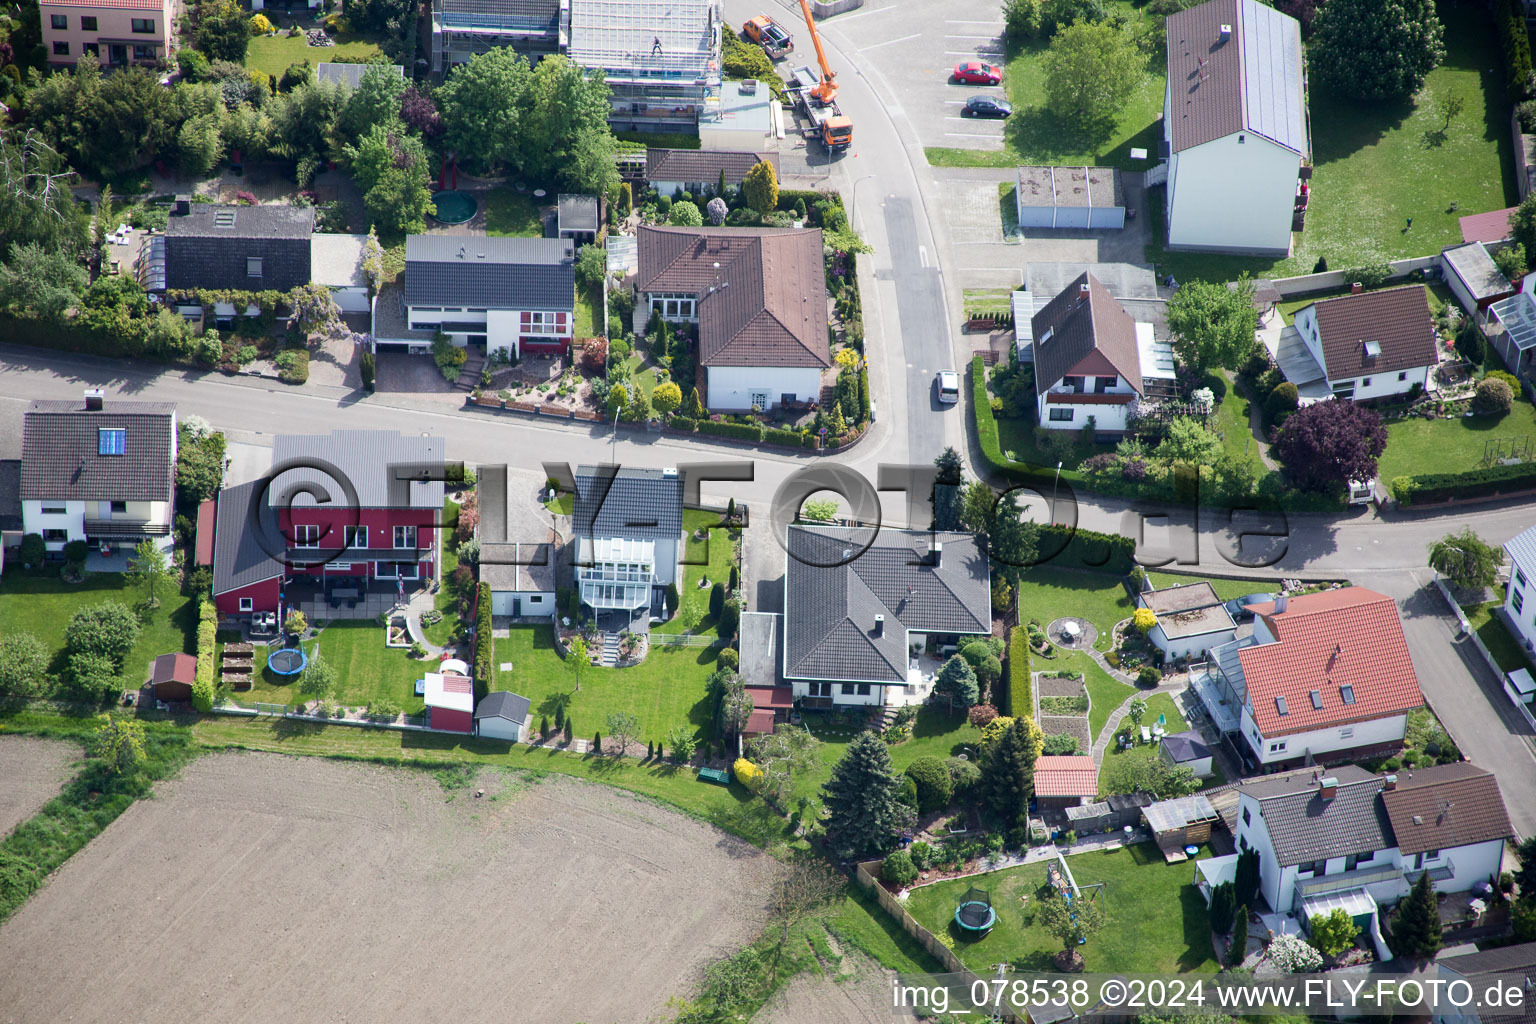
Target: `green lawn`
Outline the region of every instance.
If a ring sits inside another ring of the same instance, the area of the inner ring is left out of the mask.
[[[72,615],[78,610],[112,601],[135,607],[143,601],[144,589],[129,587],[120,573],[91,573],[81,584],[65,584],[54,567],[34,573],[11,567],[0,580],[0,632],[30,632],[56,655],[49,670],[57,677],[64,671],[63,645],[65,629]],[[148,663],[161,653],[195,653],[196,605],[174,588],[166,586],[160,589],[160,606],[152,612],[141,613],[141,634],[125,660],[123,678],[125,687],[136,687],[148,678]]]
[[[1294,237],[1294,255],[1283,260],[1168,253],[1149,245],[1148,260],[1156,264],[1158,274],[1226,280],[1245,269],[1259,276],[1274,277],[1309,273],[1321,255],[1334,270],[1435,253],[1460,241],[1458,217],[1517,203],[1508,107],[1502,84],[1503,66],[1488,43],[1492,31],[1486,12],[1475,5],[1441,6],[1439,14],[1445,26],[1446,59],[1413,100],[1389,105],[1331,97],[1314,85],[1309,98],[1315,172],[1305,230]],[[1465,110],[1446,127],[1446,103],[1459,95]]]
[[[1259,443],[1253,436],[1250,418],[1250,400],[1238,394],[1231,373],[1220,371],[1226,379],[1227,387],[1226,398],[1218,405],[1215,418],[1211,425],[1222,437],[1224,451],[1235,458],[1249,463],[1253,468],[1256,479],[1262,477],[1267,470],[1259,453]]]
[[[1087,619],[1098,628],[1095,648],[1109,650],[1110,633],[1114,625],[1132,614],[1134,605],[1117,575],[1055,568],[1048,564],[1029,568],[1024,572],[1019,589],[1019,618],[1022,623],[1037,618],[1043,627],[1059,617],[1070,616]],[[1042,661],[1034,666],[1042,671],[1047,665]]]
[[[382,51],[377,42],[360,34],[335,37],[336,45],[331,47],[310,47],[304,36],[290,37],[282,33],[278,35],[253,37],[250,41],[246,59],[246,67],[263,71],[278,79],[291,64],[308,61],[312,67],[323,62],[333,62],[346,58],[359,62],[382,57]]]
[[[1012,291],[1007,289],[964,289],[962,303],[964,311],[988,313],[1001,312],[1005,313],[1011,311],[1011,301]]]
[[[1311,293],[1304,296],[1276,303],[1276,309],[1280,312],[1282,322],[1288,325],[1292,323],[1296,312],[1302,308],[1324,299],[1343,296],[1351,293],[1349,289],[1341,288],[1336,290]],[[1456,301],[1454,295],[1445,284],[1438,282],[1424,282],[1431,314],[1437,314],[1447,303]],[[1365,289],[1369,291],[1396,288],[1405,285],[1402,280],[1383,285],[1381,289]]]
[[[602,305],[601,296],[594,295],[592,290],[578,285],[576,289],[574,333],[576,338],[586,338],[606,335],[606,323],[602,323]]]
[[[1130,792],[1135,788],[1126,781],[1125,771],[1135,762],[1158,756],[1158,744],[1154,742],[1121,751],[1111,741],[1100,767],[1100,791],[1102,795]],[[1147,700],[1147,709],[1141,724],[1150,729],[1160,714],[1166,717],[1165,729],[1169,734],[1183,731],[1189,727],[1172,698],[1166,694],[1153,694]],[[1121,724],[1121,731],[1134,729],[1128,716]]]
[[[1504,596],[1501,592],[1498,600],[1464,607],[1463,610],[1473,630],[1492,654],[1500,669],[1507,673],[1523,667],[1536,671],[1536,665],[1527,655],[1522,646],[1511,633],[1496,611],[1504,602]]]
[[[964,715],[957,713],[952,715],[941,709],[923,707],[914,721],[911,738],[889,747],[893,765],[899,773],[919,757],[932,756],[943,759],[965,753],[974,761],[981,739],[981,732],[970,724]],[[819,813],[821,787],[830,777],[832,766],[843,757],[849,743],[861,729],[841,724],[835,716],[812,713],[806,716],[807,726],[820,741],[818,765],[794,780],[793,796],[811,798],[813,814]]]
[[[1110,852],[1083,853],[1067,858],[1078,887],[1090,896],[1087,885],[1104,883],[1097,898],[1103,901],[1105,925],[1080,948],[1090,972],[1130,972],[1138,974],[1215,971],[1217,966],[1209,939],[1210,926],[1204,901],[1191,883],[1193,868],[1189,862],[1168,865],[1154,843],[1144,843]],[[992,976],[996,963],[1007,961],[1022,970],[1053,971],[1052,957],[1061,947],[1035,920],[1035,910],[1048,874],[1045,862],[934,884],[912,890],[907,910],[937,935],[951,937],[960,959],[984,976]],[[953,912],[968,887],[974,885],[989,890],[998,922],[987,936],[970,942],[953,926]]]
[[[1074,654],[1069,660],[1075,670],[1084,672],[1084,681],[1091,701],[1089,717],[1090,740],[1096,741],[1110,714],[1136,692],[1137,688],[1121,682],[1111,677],[1085,654]]]
[[[1379,477],[1388,484],[1395,476],[1419,473],[1451,473],[1474,469],[1483,462],[1486,447],[1491,441],[1529,438],[1536,434],[1536,406],[1518,398],[1509,413],[1499,416],[1480,415],[1450,419],[1425,420],[1420,418],[1406,418],[1387,423],[1388,443],[1378,467]]]
[[[486,208],[486,233],[493,236],[544,237],[543,221],[536,201],[530,193],[522,193],[508,186],[490,190],[484,197]]]
[[[558,705],[565,699],[576,737],[590,740],[594,732],[606,732],[608,715],[618,712],[632,713],[641,724],[641,741],[661,740],[676,726],[691,726],[701,739],[713,736],[713,704],[706,689],[718,654],[713,648],[654,648],[640,665],[618,669],[587,666],[582,675],[579,692],[573,692],[577,681],[555,649],[552,627],[544,625],[512,627],[509,638],[496,638],[493,659],[497,667],[494,688],[510,690],[530,698],[536,729],[541,716],[549,716],[552,725]],[[512,670],[503,673],[498,666],[510,661]]]
[[[1198,582],[1207,582],[1211,584],[1219,600],[1227,601],[1254,593],[1273,591],[1276,580],[1252,579],[1239,579],[1219,577],[1205,577],[1164,572],[1148,571],[1147,576],[1158,589]]]
[[[712,526],[720,521],[719,514],[695,509],[684,510],[684,526],[687,537],[682,580],[679,586],[679,611],[670,621],[655,626],[653,631],[659,633],[686,633],[692,627],[696,632],[714,635],[714,621],[708,610],[710,587],[700,589],[699,582],[705,578],[727,584],[737,542],[724,529],[710,529],[704,540],[694,539],[694,531]]]
[[[424,709],[423,699],[415,694],[414,684],[434,663],[409,657],[406,649],[386,647],[384,627],[374,620],[335,620],[326,624],[317,637],[304,643],[305,652],[313,660],[317,649],[338,672],[338,687],[334,697],[341,705],[360,707],[379,699],[395,700],[407,715],[419,715]],[[254,674],[251,690],[233,693],[233,698],[243,703],[266,703],[297,704],[307,699],[297,691],[297,677],[283,677],[270,672],[263,663]]]
[[[1075,125],[1044,110],[1045,76],[1043,61],[1049,40],[1039,39],[1010,52],[1004,71],[1004,88],[1016,112],[1006,121],[1004,131],[1006,148],[1002,152],[929,146],[925,151],[929,163],[936,166],[970,166],[1011,167],[1017,164],[1087,164],[1145,171],[1148,161],[1131,162],[1129,150],[1136,146],[1155,153],[1157,146],[1156,124],[1162,112],[1165,89],[1165,65],[1160,54],[1152,58],[1133,92],[1122,106],[1112,130],[1103,135],[1086,134]],[[1103,5],[1114,13],[1125,16],[1133,30],[1143,16],[1139,7],[1126,0],[1109,0]]]

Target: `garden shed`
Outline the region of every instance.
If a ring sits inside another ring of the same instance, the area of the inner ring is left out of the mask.
[[[1073,808],[1094,800],[1098,792],[1098,772],[1092,757],[1085,755],[1042,755],[1036,759],[1033,782],[1035,797],[1040,808]]]
[[[1184,847],[1209,842],[1212,824],[1219,820],[1219,815],[1207,797],[1200,794],[1194,795],[1156,802],[1143,808],[1143,815],[1166,859],[1171,863],[1188,859]]]
[[[1476,241],[1446,249],[1440,254],[1445,282],[1464,310],[1473,311],[1481,310],[1492,303],[1515,293],[1514,285],[1498,270],[1484,242]]]
[[[529,719],[530,701],[527,697],[508,691],[494,691],[487,694],[476,707],[474,713],[475,731],[483,737],[519,742]]]
[[[475,726],[473,684],[464,661],[449,659],[442,662],[440,671],[425,674],[425,688],[423,696],[427,710],[429,725],[433,729],[466,733],[472,732]]]
[[[1112,811],[1108,802],[1095,802],[1066,808],[1066,816],[1070,828],[1081,836],[1103,833],[1110,831],[1117,826],[1112,824]]]
[[[167,702],[185,702],[191,700],[196,673],[196,657],[183,653],[169,653],[158,656],[153,664],[150,682],[156,700]]]
[[[1166,763],[1176,766],[1190,768],[1198,779],[1212,775],[1212,751],[1205,743],[1199,732],[1194,729],[1165,736],[1160,741],[1159,755]]]
[[[1122,229],[1126,218],[1124,191],[1119,170],[1113,168],[1078,166],[1026,166],[1018,167],[1016,174],[1016,205],[1019,228]]]

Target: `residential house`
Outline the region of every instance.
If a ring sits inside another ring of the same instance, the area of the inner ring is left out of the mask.
[[[665,617],[667,587],[680,583],[683,551],[683,481],[677,470],[601,465],[576,468],[572,531],[576,547],[575,575],[581,603],[598,615],[600,627],[611,623],[610,633],[635,628],[646,630],[651,620]]]
[[[367,72],[374,68],[381,68],[404,79],[404,70],[401,65],[370,63],[353,63],[321,62],[316,65],[315,80],[319,83],[338,83],[348,90],[356,90]]]
[[[765,160],[773,166],[776,176],[779,172],[778,154],[768,152],[691,149],[668,149],[651,147],[646,150],[645,175],[647,185],[662,195],[674,196],[679,192],[688,192],[695,196],[715,193],[723,171],[727,188],[738,188],[749,170]]]
[[[1484,333],[1506,367],[1520,377],[1529,377],[1536,358],[1536,274],[1527,274],[1518,293],[1488,306],[1483,327]]]
[[[1533,996],[1536,992],[1536,941],[1455,955],[1441,955],[1434,965],[1440,979],[1453,984],[1459,981],[1472,984],[1475,990],[1486,991],[1497,983],[1507,992],[1521,992],[1520,1004],[1500,1007],[1446,1007],[1433,1014],[1433,1024],[1536,1024],[1536,1008],[1533,1004]]]
[[[364,593],[372,589],[413,589],[435,576],[437,567],[436,535],[443,502],[443,440],[385,430],[351,430],[322,435],[278,435],[274,438],[272,469],[261,480],[225,489],[219,496],[214,525],[214,598],[220,614],[228,616],[281,611],[283,603],[294,604],[328,583],[343,583]]]
[[[1319,300],[1296,311],[1292,323],[1278,335],[1274,357],[1283,375],[1297,387],[1302,404],[1333,398],[1358,400],[1389,398],[1429,388],[1440,357],[1425,286],[1413,285]]]
[[[1234,831],[1239,850],[1258,850],[1261,894],[1272,911],[1300,913],[1304,922],[1343,904],[1361,921],[1367,934],[1379,937],[1377,907],[1393,905],[1409,892],[1421,873],[1428,872],[1437,892],[1465,892],[1499,873],[1505,840],[1515,835],[1496,778],[1490,773],[1465,761],[1378,777],[1355,765],[1244,780],[1239,785]]]
[[[881,529],[871,540],[866,530],[815,526],[790,526],[787,535],[782,678],[791,684],[796,701],[804,708],[917,704],[932,694],[933,677],[914,652],[970,634],[991,633],[990,569],[988,557],[973,534]]]
[[[1169,16],[1166,24],[1167,74],[1163,126],[1167,163],[1154,174],[1166,179],[1167,248],[1219,251],[1283,257],[1290,252],[1293,224],[1299,231],[1311,155],[1301,36],[1297,20],[1255,0],[1210,0]]]
[[[474,710],[474,726],[476,734],[482,737],[519,742],[529,727],[531,702],[527,697],[507,691],[492,691],[479,701]]]
[[[830,364],[821,230],[720,228],[642,227],[639,232],[637,331],[653,310],[669,321],[697,324],[699,381],[708,408],[720,412],[770,408],[781,404],[819,401],[823,372]]]
[[[1199,582],[1153,590],[1137,595],[1137,604],[1154,612],[1158,622],[1147,634],[1148,639],[1163,655],[1166,660],[1192,659],[1209,653],[1213,648],[1232,641],[1236,638],[1236,625],[1209,582]]]
[[[1502,609],[1505,623],[1529,656],[1536,648],[1536,589],[1531,584],[1536,578],[1536,526],[1531,526],[1502,545],[1510,560],[1509,580]]]
[[[484,497],[475,533],[480,543],[479,580],[490,587],[493,616],[552,618],[558,613],[556,578],[560,538],[550,514],[542,505],[530,499],[525,489],[512,482],[504,466],[481,466],[477,490]],[[506,496],[500,501],[488,500],[493,493]]]
[[[434,75],[444,75],[458,65],[467,63],[476,55],[501,47],[509,47],[534,62],[546,55],[560,52],[567,41],[569,29],[569,4],[558,0],[432,0],[431,69]]]
[[[103,68],[118,68],[133,65],[154,66],[160,59],[169,57],[174,9],[172,0],[41,0],[40,11],[43,45],[50,67],[72,67],[82,54],[91,53]]]
[[[1039,310],[1031,320],[1033,363],[1039,423],[1049,429],[1080,431],[1090,425],[1097,436],[1124,433],[1134,417],[1138,401],[1174,379],[1173,355],[1169,343],[1157,341],[1152,323],[1135,322],[1098,279],[1086,270]]]
[[[345,313],[367,314],[370,309],[370,288],[364,265],[365,249],[368,239],[367,235],[321,233],[312,235],[310,241],[312,281],[328,286],[338,306]]]
[[[1092,757],[1087,755],[1041,755],[1036,759],[1033,778],[1033,792],[1039,809],[1062,809],[1094,802],[1098,793],[1098,776],[1097,767]]]
[[[389,347],[410,347],[414,333],[429,340],[437,330],[448,334],[457,346],[485,345],[488,352],[517,356],[566,352],[573,336],[575,320],[574,244],[566,239],[433,235],[414,235],[407,237],[404,289],[399,298],[405,332],[376,329],[378,345]]]
[[[69,541],[85,541],[105,551],[120,547],[130,549],[147,538],[167,553],[171,549],[177,433],[176,410],[174,404],[107,399],[100,389],[88,389],[81,400],[41,400],[33,402],[23,416],[20,492],[24,533],[42,535],[48,552],[61,552]]]
[[[769,84],[752,79],[733,79],[722,82],[718,90],[718,104],[715,100],[715,90],[711,89],[698,123],[698,133],[702,150],[758,150],[777,147],[780,105],[774,99]]]
[[[1443,278],[1462,309],[1479,313],[1494,302],[1515,294],[1516,289],[1496,266],[1484,242],[1476,241],[1443,250],[1441,257],[1441,267]]]
[[[1191,671],[1191,685],[1216,725],[1246,749],[1245,757],[1266,771],[1308,763],[1334,763],[1389,754],[1402,748],[1408,713],[1424,704],[1395,603],[1388,597],[1362,587],[1344,587],[1250,606],[1254,613],[1253,633],[1213,649],[1209,660]]]
[[[722,15],[718,0],[569,0],[569,39],[565,54],[584,69],[602,71],[611,94],[610,124],[617,130],[661,132],[696,132],[707,109],[720,103]]]
[[[176,293],[198,290],[288,291],[312,281],[311,239],[315,221],[315,209],[278,204],[248,206],[194,203],[184,196],[176,200],[163,237],[163,289]]]
[[[1159,757],[1170,766],[1189,768],[1197,778],[1205,779],[1213,774],[1213,753],[1198,730],[1193,729],[1163,736],[1159,745]]]

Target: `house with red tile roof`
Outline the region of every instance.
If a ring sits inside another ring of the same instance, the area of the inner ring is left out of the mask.
[[[1218,726],[1229,733],[1250,762],[1268,770],[1312,763],[1340,763],[1394,752],[1402,747],[1408,713],[1424,703],[1395,602],[1391,598],[1362,587],[1345,587],[1251,606],[1255,616],[1253,633],[1212,650],[1210,660],[1192,672],[1192,686]]]
[[[1036,759],[1033,778],[1034,794],[1039,808],[1063,808],[1077,806],[1094,801],[1098,794],[1098,773],[1093,757],[1085,755],[1041,755]]]

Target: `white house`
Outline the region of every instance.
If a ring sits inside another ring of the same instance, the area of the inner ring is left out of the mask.
[[[611,632],[629,628],[646,629],[651,619],[665,617],[666,589],[681,580],[683,482],[677,469],[604,466],[581,466],[576,469],[572,527],[576,548],[576,580],[581,602],[597,614],[600,626],[612,622]]]
[[[1276,913],[1299,912],[1303,920],[1347,904],[1369,934],[1377,929],[1376,907],[1393,905],[1409,892],[1421,873],[1428,872],[1437,892],[1463,892],[1499,873],[1505,840],[1515,835],[1495,776],[1465,761],[1377,777],[1353,764],[1240,781],[1233,832],[1239,849],[1259,852],[1261,896]]]
[[[1503,546],[1510,559],[1510,573],[1503,610],[1505,621],[1528,654],[1536,650],[1536,587],[1531,586],[1536,577],[1536,525],[1511,538]]]
[[[107,399],[100,389],[89,389],[81,400],[41,400],[33,402],[23,416],[20,492],[24,533],[41,535],[49,552],[60,552],[69,541],[83,540],[101,548],[132,547],[149,538],[168,553],[173,543],[174,468],[177,456],[176,412],[174,404]]]
[[[499,352],[508,355],[559,353],[567,350],[574,333],[574,244],[568,239],[522,238],[452,235],[414,235],[407,237],[404,289],[399,295],[401,332],[377,326],[378,341],[383,344],[410,344],[413,334],[444,332],[459,346],[485,344],[488,353]],[[375,321],[382,325],[393,321],[381,315]]]
[[[474,707],[474,730],[478,736],[520,742],[529,723],[530,700],[524,696],[507,691],[492,691],[479,701]]]
[[[1235,624],[1210,583],[1198,582],[1149,591],[1137,596],[1137,604],[1152,611],[1157,617],[1157,623],[1147,634],[1148,638],[1167,660],[1188,659],[1207,654],[1214,648],[1235,639]]]
[[[1292,322],[1278,337],[1274,358],[1286,379],[1296,385],[1302,405],[1332,397],[1355,400],[1387,398],[1429,388],[1439,354],[1425,286],[1415,285],[1349,295],[1315,302],[1296,311]]]
[[[1208,250],[1280,256],[1289,254],[1303,170],[1311,158],[1300,30],[1297,20],[1253,0],[1212,0],[1167,17],[1167,77],[1164,113],[1164,142],[1167,148],[1166,187],[1167,246],[1171,249]]]
[[[641,330],[653,309],[670,322],[697,324],[699,380],[707,407],[714,411],[765,410],[780,404],[819,401],[823,371],[831,365],[821,230],[722,228],[641,227],[638,237],[639,264],[636,330]]]
[[[795,703],[807,708],[918,703],[931,692],[933,681],[916,655],[931,638],[991,633],[990,561],[974,535],[881,529],[871,541],[866,531],[836,527],[790,526],[787,535],[782,678],[791,682]]]
[[[1080,430],[1091,423],[1096,434],[1120,434],[1127,429],[1137,404],[1152,383],[1174,379],[1173,355],[1169,343],[1156,341],[1153,324],[1135,321],[1092,273],[1085,271],[1035,314],[1030,323],[1039,423],[1049,429]]]
[[[1409,712],[1424,703],[1395,603],[1389,597],[1361,587],[1345,587],[1251,606],[1255,615],[1252,634],[1214,648],[1208,661],[1191,671],[1191,686],[1223,733],[1240,733],[1251,762],[1268,770],[1315,762],[1334,763],[1390,754],[1401,748]]]

